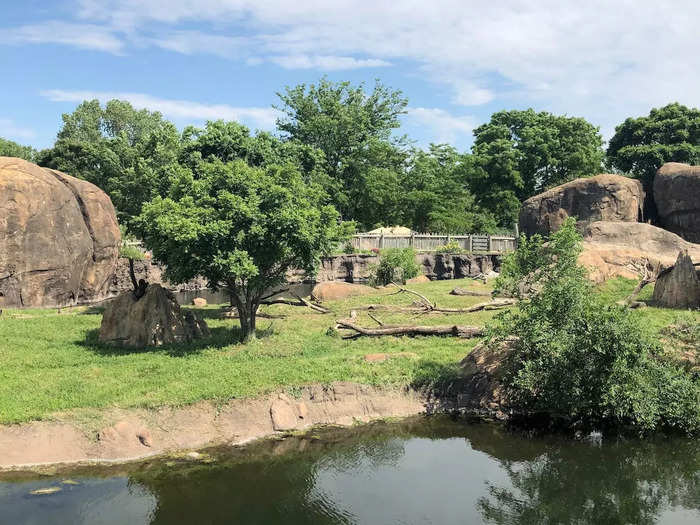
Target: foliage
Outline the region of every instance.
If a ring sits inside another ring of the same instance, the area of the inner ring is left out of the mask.
[[[178,162],[179,135],[174,125],[163,119],[161,113],[135,109],[126,101],[110,100],[103,108],[97,99],[81,103],[73,113],[63,115],[63,124],[53,148],[41,151],[37,156],[37,162],[43,166],[60,170],[93,183],[107,192],[115,206],[121,223],[130,226],[132,218],[140,213],[142,205],[157,196],[166,195],[172,183],[183,171]]]
[[[464,251],[460,244],[456,241],[452,240],[447,243],[436,248],[435,252],[439,254],[458,254]]]
[[[501,268],[501,272],[495,283],[494,287],[499,293],[523,299],[530,295],[533,290],[539,289],[548,282],[572,277],[579,281],[584,282],[584,270],[576,264],[582,249],[580,234],[575,230],[575,218],[567,218],[560,229],[547,239],[538,234],[528,237],[521,235],[518,244],[518,249],[505,257]]]
[[[330,252],[333,246],[343,238],[348,228],[338,223],[337,213],[332,206],[322,204],[324,194],[319,187],[305,183],[299,171],[290,165],[255,168],[240,160],[226,163],[215,159],[198,163],[194,171],[183,176],[176,182],[167,198],[157,197],[145,206],[142,214],[138,219],[138,229],[146,246],[152,250],[155,258],[167,265],[167,277],[174,282],[184,282],[198,275],[205,277],[213,289],[225,288],[230,294],[232,304],[238,309],[244,339],[255,338],[256,311],[262,298],[274,287],[284,282],[287,271],[292,268],[313,272],[319,256]]]
[[[0,137],[0,156],[15,157],[21,158],[28,161],[33,162],[37,153],[35,149],[30,146],[24,146],[15,142]]]
[[[119,257],[133,260],[134,261],[140,261],[145,259],[145,253],[135,244],[136,240],[134,237],[128,234],[125,226],[120,226],[121,236],[121,243],[119,249]]]
[[[363,83],[355,87],[348,82],[332,82],[324,77],[316,84],[307,85],[302,84],[278,94],[281,103],[277,108],[283,115],[277,122],[277,126],[284,136],[293,141],[320,150],[324,156],[324,170],[329,176],[327,190],[331,197],[331,201],[345,219],[355,219],[367,226],[373,225],[375,218],[363,216],[363,211],[376,213],[375,203],[368,203],[367,196],[375,197],[382,209],[396,207],[392,202],[397,197],[396,186],[391,179],[397,176],[405,157],[401,150],[404,140],[392,138],[392,131],[399,127],[399,116],[406,112],[407,101],[400,92],[389,89],[377,81],[371,93],[365,93]],[[392,222],[390,217],[385,217],[386,222]],[[357,205],[363,205],[361,211]]]
[[[405,283],[406,280],[417,276],[420,270],[418,265],[415,260],[416,254],[412,248],[391,248],[381,251],[379,264],[375,266],[371,269],[370,284],[373,286],[384,286],[394,282],[398,282]]]
[[[472,149],[474,157],[474,171],[471,177],[470,187],[480,205],[496,214],[499,225],[509,227],[516,220],[520,202],[550,187],[579,177],[591,175],[599,171],[603,160],[602,139],[597,128],[581,118],[561,116],[529,109],[496,112],[492,115],[490,121],[474,130],[475,141]]]
[[[576,265],[576,255],[580,248],[580,238],[575,230],[573,220],[569,219],[546,245],[539,240],[524,247],[526,253],[512,256],[504,272],[510,281],[520,275],[532,275],[531,268],[536,264],[541,264],[536,280],[541,289],[528,301],[521,302],[518,309],[500,314],[491,334],[498,339],[511,335],[518,337],[502,378],[510,402],[520,410],[527,412],[543,412],[586,423],[633,424],[643,430],[668,427],[691,434],[700,431],[700,381],[674,364],[661,359],[659,344],[651,341],[645,330],[626,308],[606,304],[595,294],[582,269]],[[569,254],[562,248],[575,239],[574,254]]]
[[[700,161],[700,109],[687,107],[678,103],[672,103],[660,108],[653,108],[647,116],[627,119],[615,129],[615,133],[609,143],[607,151],[607,160],[611,167],[632,174],[643,181],[646,188],[650,188],[657,170],[666,162],[680,162],[698,165]]]
[[[403,216],[401,223],[410,225],[415,231],[460,234],[479,232],[492,233],[496,228],[496,220],[491,212],[477,205],[475,197],[468,189],[469,177],[473,169],[473,163],[470,155],[460,154],[451,146],[444,144],[430,144],[428,151],[413,149],[408,160],[408,165],[401,184],[401,208]]]

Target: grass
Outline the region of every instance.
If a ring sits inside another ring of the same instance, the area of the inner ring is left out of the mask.
[[[423,385],[438,381],[457,372],[457,364],[475,345],[477,341],[435,337],[415,338],[402,337],[342,339],[330,329],[335,319],[346,316],[354,306],[370,303],[409,304],[414,298],[403,295],[386,296],[390,290],[378,290],[377,295],[352,298],[342,302],[330,303],[334,314],[322,315],[305,309],[278,305],[266,308],[268,313],[286,315],[286,319],[259,319],[260,339],[246,345],[237,343],[237,320],[220,318],[221,307],[211,306],[197,310],[204,315],[212,331],[212,337],[200,343],[139,350],[113,348],[98,344],[97,333],[101,320],[101,312],[88,308],[63,309],[60,314],[55,310],[5,310],[0,319],[0,424],[54,418],[67,412],[96,409],[182,405],[205,399],[223,402],[231,398],[253,397],[283,388],[293,393],[304,384],[349,381],[386,386]],[[487,288],[470,280],[412,284],[413,288],[444,306],[467,306],[483,301],[478,297],[452,296],[448,292],[455,287]],[[379,316],[385,323],[458,324],[483,325],[498,312],[479,312],[461,315],[424,315],[418,321],[407,316],[380,312]],[[655,334],[676,321],[678,312],[653,308],[634,312],[645,320],[644,325]],[[620,280],[609,283],[601,292],[610,302],[625,296],[636,283]],[[378,364],[364,361],[365,354],[409,352],[418,356],[394,358]],[[363,313],[359,313],[359,322],[366,325],[375,323]],[[689,319],[700,322],[700,312],[694,312]]]

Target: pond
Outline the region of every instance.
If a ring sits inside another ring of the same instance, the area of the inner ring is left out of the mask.
[[[67,471],[58,476],[41,478],[16,473],[0,475],[0,523],[16,524],[186,524],[234,523],[239,524],[443,524],[500,523],[700,524],[700,445],[697,440],[653,438],[645,441],[617,438],[606,440],[594,435],[579,441],[561,436],[532,436],[487,423],[472,423],[434,417],[416,418],[397,423],[378,423],[346,429],[319,429],[307,435],[259,442],[246,447],[209,450],[196,460],[188,457],[154,460],[136,465]],[[50,494],[31,494],[38,489],[61,489]]]

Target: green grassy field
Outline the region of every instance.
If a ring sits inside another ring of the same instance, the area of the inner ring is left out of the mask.
[[[285,319],[258,319],[259,339],[247,345],[237,343],[237,320],[221,318],[222,308],[213,305],[200,310],[212,330],[212,337],[201,343],[143,350],[118,349],[100,345],[96,339],[102,315],[94,309],[84,308],[57,310],[6,310],[0,318],[0,424],[52,418],[83,409],[146,407],[188,404],[202,399],[221,400],[259,395],[281,388],[293,389],[307,383],[328,383],[340,380],[387,386],[427,385],[456,373],[458,363],[478,341],[435,337],[410,338],[401,337],[342,339],[330,329],[337,318],[346,317],[353,306],[371,303],[409,304],[414,298],[404,294],[388,296],[390,289],[377,290],[377,294],[329,304],[334,314],[317,314],[306,308],[279,306],[266,307],[265,313],[287,315]],[[410,286],[443,306],[460,307],[482,302],[484,298],[448,295],[455,286],[488,289],[484,286],[465,279],[461,281],[440,281]],[[498,312],[479,312],[462,315],[425,315],[416,320],[407,315],[379,313],[381,320],[393,324],[399,323],[483,325]],[[673,311],[648,308],[634,312],[644,319],[645,328],[656,334],[681,314]],[[634,287],[634,282],[618,280],[608,284],[602,292],[611,302],[626,295]],[[387,353],[409,352],[416,355],[397,358],[378,363],[367,363],[364,358],[367,353]],[[358,322],[368,326],[375,323],[361,312]],[[684,314],[700,323],[700,312]],[[651,290],[646,290],[641,299],[648,298]]]

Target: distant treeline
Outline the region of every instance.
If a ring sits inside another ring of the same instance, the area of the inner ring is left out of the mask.
[[[522,200],[563,182],[605,171],[617,171],[642,179],[647,186],[658,168],[666,161],[697,163],[700,159],[700,110],[673,103],[639,118],[629,118],[619,125],[605,152],[599,129],[582,118],[555,115],[530,109],[494,112],[489,121],[474,130],[474,143],[470,152],[460,152],[448,144],[432,144],[426,150],[415,147],[409,138],[397,132],[408,102],[401,93],[377,82],[372,90],[345,82],[336,83],[323,78],[317,84],[296,86],[279,93],[277,132],[252,132],[237,122],[211,121],[202,128],[189,126],[181,132],[159,113],[135,109],[127,102],[113,99],[103,106],[96,100],[82,102],[73,113],[63,115],[63,123],[53,147],[40,151],[0,138],[0,155],[21,157],[90,181],[105,190],[113,200],[121,222],[128,226],[145,202],[166,194],[200,162],[216,160],[225,163],[238,160],[267,169],[291,164],[302,173],[305,181],[323,193],[325,202],[333,205],[345,221],[355,221],[359,230],[398,224],[423,232],[458,233],[511,231]]]

